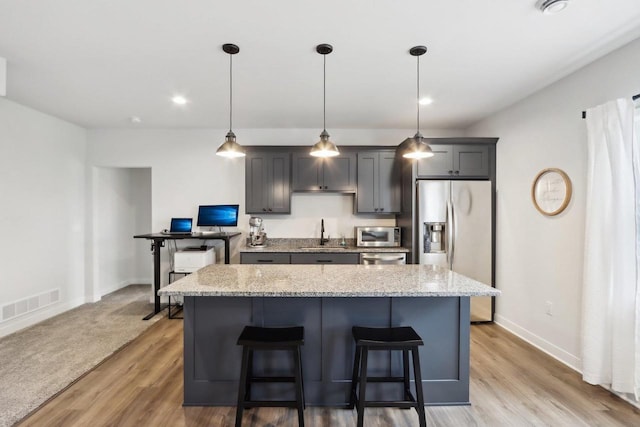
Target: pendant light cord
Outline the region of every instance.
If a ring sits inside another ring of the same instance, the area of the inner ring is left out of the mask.
[[[230,94],[229,101],[230,109],[229,107],[230,115],[230,120],[229,132],[232,132],[232,77],[233,79],[232,70],[232,61],[233,55],[229,54],[230,62],[230,86],[229,90]]]
[[[417,133],[419,133],[420,123],[420,106],[419,102],[420,96],[420,63],[419,65],[420,56],[417,56],[417,101],[416,105],[417,109]]]
[[[323,57],[323,130],[327,131],[326,130],[326,54],[324,54]]]

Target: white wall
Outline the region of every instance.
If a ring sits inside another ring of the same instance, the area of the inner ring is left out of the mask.
[[[137,168],[135,169],[129,169],[131,181],[131,203],[134,208],[134,220],[132,228],[135,233],[151,233],[153,230],[151,226],[152,209],[151,188],[151,168]],[[139,284],[148,284],[152,283],[153,275],[152,265],[148,262],[151,258],[149,242],[141,239],[133,239],[134,255],[132,275],[128,278],[132,283]]]
[[[169,227],[170,217],[197,217],[198,204],[211,204],[236,203],[241,205],[241,214],[237,229],[247,235],[249,215],[244,215],[245,190],[244,159],[225,159],[215,155],[215,151],[223,140],[227,130],[206,129],[164,130],[88,130],[88,166],[115,167],[148,167],[152,169],[152,216],[151,227],[154,232]],[[265,224],[269,237],[319,237],[320,218],[325,218],[326,230],[331,236],[339,237],[340,232],[352,237],[354,224],[388,224],[394,222],[389,219],[376,219],[371,216],[353,216],[352,196],[336,195],[316,195],[294,194],[292,201],[292,215],[265,217]],[[319,131],[315,129],[234,129],[240,144],[247,145],[306,145],[310,147],[318,139]],[[413,130],[384,130],[332,129],[332,140],[339,145],[397,145],[407,137],[413,135]],[[435,131],[422,132],[426,135],[436,137],[460,136],[462,131]],[[163,264],[162,282],[166,283],[169,260],[165,249],[162,254]],[[231,248],[233,261],[237,261],[237,255],[242,239],[235,239]],[[148,230],[135,230],[140,233]]]
[[[583,265],[586,175],[586,129],[580,111],[619,97],[629,97],[640,92],[640,38],[524,100],[470,127],[465,133],[469,136],[495,136],[500,138],[497,147],[497,182],[498,196],[496,285],[503,293],[496,302],[497,321],[575,368],[580,369],[581,295]],[[548,167],[558,167],[567,172],[573,183],[573,196],[570,204],[564,213],[556,217],[545,217],[538,213],[532,204],[530,194],[532,181],[539,171]],[[553,316],[544,314],[547,300],[553,304]]]
[[[75,306],[84,302],[85,227],[84,223],[86,130],[0,97],[0,234],[2,241],[0,250],[0,307],[56,288],[60,288],[60,302],[7,321],[0,324],[0,336],[4,335]]]
[[[131,238],[139,230],[150,231],[150,212],[151,200],[150,169],[112,168],[95,168],[93,172],[93,250],[94,256],[93,275],[95,295],[100,297],[133,283],[151,283],[152,273],[149,263],[148,242]]]

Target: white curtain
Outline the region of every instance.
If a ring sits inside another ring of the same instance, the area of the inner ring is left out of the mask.
[[[640,338],[638,270],[638,244],[637,208],[639,192],[636,185],[636,176],[640,177],[637,158],[639,145],[634,136],[634,106],[631,100],[619,99],[587,110],[588,153],[583,303],[582,346],[583,378],[587,383],[605,385],[618,392],[640,395]]]

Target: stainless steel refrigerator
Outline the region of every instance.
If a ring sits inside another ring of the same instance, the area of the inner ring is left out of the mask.
[[[417,235],[415,261],[421,264],[433,264],[445,266],[456,272],[492,286],[492,189],[490,181],[452,181],[418,180],[416,192],[416,217],[415,231]],[[492,297],[471,297],[471,322],[492,321]]]

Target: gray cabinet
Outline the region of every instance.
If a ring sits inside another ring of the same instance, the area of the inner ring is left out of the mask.
[[[359,253],[291,253],[291,264],[359,264]]]
[[[417,167],[417,176],[422,178],[425,177],[433,177],[437,178],[444,177],[449,178],[453,177],[474,178],[488,178],[490,173],[489,156],[489,147],[486,145],[462,144],[441,145],[437,144],[430,144],[435,156],[425,159],[419,159]]]
[[[359,152],[357,156],[358,161],[357,168],[357,213],[395,213],[400,212],[400,205],[401,193],[399,183],[399,177],[396,171],[395,151],[385,150],[380,150],[376,151],[371,151]]]
[[[290,253],[241,253],[240,256],[241,261],[239,262],[242,264],[290,264]]]
[[[249,214],[254,213],[258,214],[273,213],[290,213],[291,188],[290,183],[290,154],[286,152],[250,152],[245,159],[246,171],[246,204],[245,211]]]
[[[320,158],[314,157],[306,153],[295,153],[293,160],[293,173],[292,182],[293,191],[308,192],[356,192],[356,158],[355,153],[344,153],[338,156],[330,158]]]
[[[309,253],[260,253],[250,252],[250,253],[240,253],[240,263],[243,264],[360,264],[360,254],[351,252],[349,253]]]

